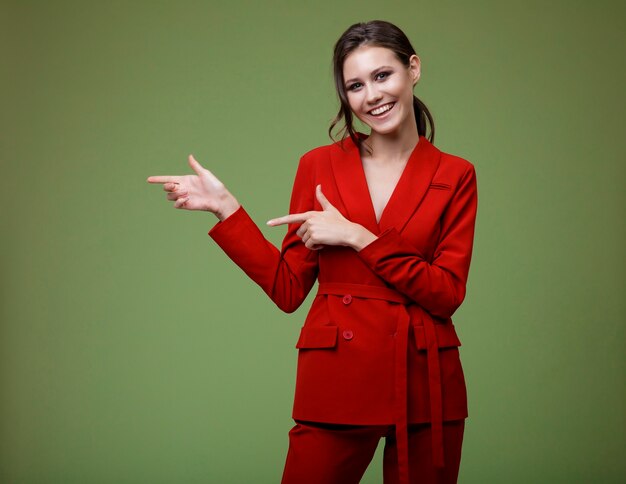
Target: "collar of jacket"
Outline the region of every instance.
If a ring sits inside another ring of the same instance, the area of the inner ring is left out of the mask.
[[[331,164],[341,199],[351,221],[362,225],[375,234],[380,233],[394,226],[400,233],[423,199],[436,172],[440,162],[441,151],[420,134],[419,140],[409,157],[401,176],[381,216],[379,223],[377,223],[367,183],[359,150],[350,137],[344,139],[333,144],[330,154],[331,158]],[[357,132],[358,137],[365,139],[367,135]],[[363,203],[364,199],[369,202]]]

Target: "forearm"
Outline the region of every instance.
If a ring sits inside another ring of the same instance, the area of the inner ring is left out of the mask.
[[[292,312],[302,303],[314,283],[317,272],[317,254],[305,248],[292,229],[286,236],[281,251],[266,239],[241,205],[233,214],[217,224],[209,231],[209,235],[224,251],[253,281],[257,283],[279,308],[286,312]]]
[[[420,253],[418,249],[404,239],[396,230],[392,229],[383,233],[373,242],[358,252],[360,258],[377,274],[388,283],[409,297],[433,315],[442,318],[450,317],[462,302],[465,296],[465,288],[471,255],[471,248],[457,246],[453,254],[445,253],[430,263]]]

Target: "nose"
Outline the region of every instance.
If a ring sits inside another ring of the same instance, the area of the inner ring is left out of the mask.
[[[376,86],[372,84],[369,84],[366,89],[367,89],[366,94],[366,99],[369,104],[373,106],[380,100],[382,96],[380,94]]]

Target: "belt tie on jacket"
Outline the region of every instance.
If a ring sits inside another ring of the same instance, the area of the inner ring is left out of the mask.
[[[414,302],[401,293],[389,287],[347,283],[328,282],[319,284],[318,295],[350,295],[354,297],[380,299],[392,302],[398,303],[398,321],[396,338],[395,369],[394,421],[397,441],[398,469],[401,483],[409,484],[408,420],[408,364],[407,360],[410,317],[406,306]],[[434,324],[431,318],[427,317],[423,319],[427,349],[428,375],[429,386],[433,464],[437,467],[444,467],[442,400],[441,378],[438,353],[438,346]]]

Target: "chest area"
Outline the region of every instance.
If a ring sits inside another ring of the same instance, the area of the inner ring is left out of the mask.
[[[428,153],[428,144],[421,147],[424,153],[415,152],[404,161],[397,159],[393,164],[369,163],[367,159],[359,156],[355,149],[341,154],[333,153],[329,156],[320,156],[309,168],[308,186],[311,193],[316,185],[321,184],[325,196],[349,221],[359,224],[376,235],[393,227],[410,242],[414,244],[425,258],[432,254],[441,233],[441,225],[455,189],[455,172],[442,169],[439,153]],[[322,206],[313,198],[313,210],[320,210]]]
[[[363,172],[365,179],[371,204],[374,212],[377,224],[380,221],[382,214],[397,186],[406,165],[406,161],[382,164],[364,160],[363,165]]]

